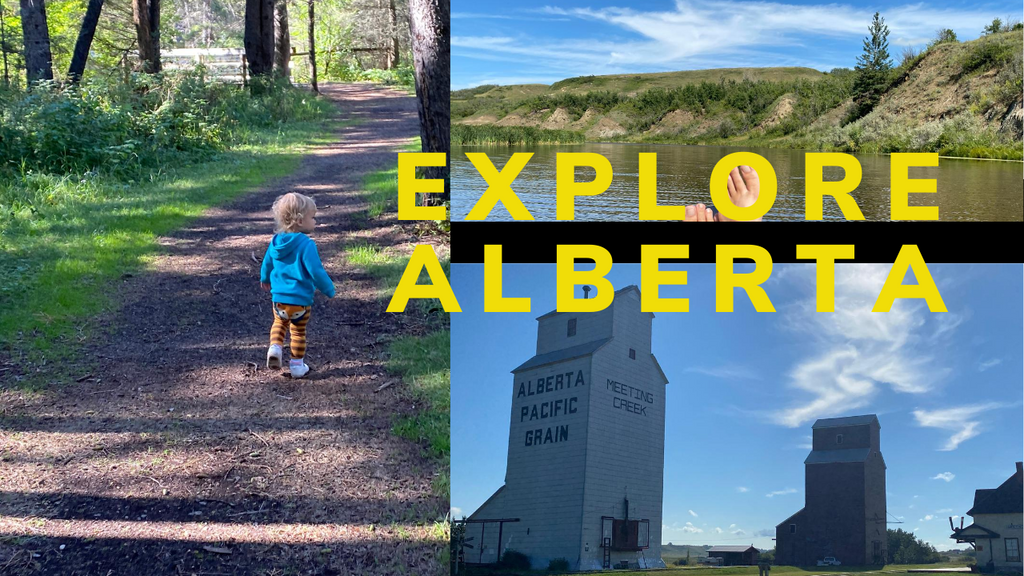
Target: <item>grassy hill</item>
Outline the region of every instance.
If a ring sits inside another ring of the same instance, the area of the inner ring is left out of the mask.
[[[851,152],[934,151],[944,155],[1014,159],[1022,159],[1022,59],[1024,32],[1017,28],[970,41],[937,43],[916,56],[910,56],[891,71],[886,91],[877,106],[861,118],[853,105],[854,70],[838,69],[825,73],[807,68],[761,68],[721,69],[633,75],[590,76],[566,79],[551,85],[482,86],[452,93],[452,136],[455,144],[611,141],[768,146]]]
[[[680,545],[662,544],[662,558],[666,565],[671,566],[675,564],[677,560],[686,558],[689,550],[689,556],[692,562],[696,563],[698,559],[708,556],[707,550],[708,546]]]

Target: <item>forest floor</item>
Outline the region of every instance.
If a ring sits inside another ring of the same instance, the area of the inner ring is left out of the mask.
[[[380,386],[395,379],[386,371],[386,343],[398,336],[427,330],[405,315],[387,314],[376,279],[346,259],[346,248],[358,244],[405,252],[415,240],[414,230],[391,215],[369,218],[362,188],[368,174],[394,167],[395,153],[419,134],[415,97],[369,84],[325,85],[323,93],[337,104],[334,139],[312,149],[295,172],[212,210],[161,240],[163,251],[143,273],[124,275],[117,286],[114,311],[92,320],[97,326],[69,366],[34,366],[33,379],[44,379],[52,368],[52,383],[35,392],[0,386],[0,573],[82,575],[217,574],[439,574],[448,569],[437,561],[447,546],[443,523],[449,499],[432,486],[436,464],[418,444],[391,433],[395,418],[417,410],[403,385]],[[259,288],[259,267],[274,226],[269,207],[278,195],[290,191],[305,193],[318,201],[318,228],[312,235],[338,291],[334,300],[317,293],[309,325],[308,378],[295,381],[264,366],[271,317],[270,296]],[[7,378],[18,373],[18,362],[0,360]]]

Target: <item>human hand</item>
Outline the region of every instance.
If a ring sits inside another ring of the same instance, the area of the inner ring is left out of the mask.
[[[262,283],[261,281],[261,288],[265,291],[270,291],[271,287],[272,286],[268,283]]]

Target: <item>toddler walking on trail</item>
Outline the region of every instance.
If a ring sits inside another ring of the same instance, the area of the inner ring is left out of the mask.
[[[276,225],[275,233],[263,259],[261,270],[261,287],[271,292],[274,321],[270,334],[270,344],[267,356],[267,368],[281,369],[285,332],[290,329],[291,337],[290,375],[294,378],[302,378],[310,369],[304,362],[306,347],[306,326],[309,321],[314,292],[318,289],[330,298],[335,297],[335,288],[320,259],[315,242],[308,236],[315,228],[316,205],[311,198],[297,193],[289,193],[277,198],[272,207]]]

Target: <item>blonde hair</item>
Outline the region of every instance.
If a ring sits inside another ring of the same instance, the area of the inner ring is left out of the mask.
[[[275,233],[293,232],[307,214],[315,213],[316,209],[315,202],[308,196],[293,192],[278,197],[273,204],[272,209],[275,221]]]

